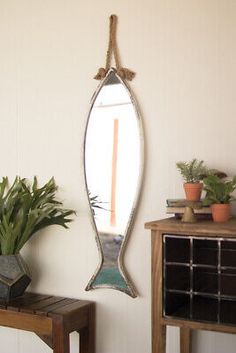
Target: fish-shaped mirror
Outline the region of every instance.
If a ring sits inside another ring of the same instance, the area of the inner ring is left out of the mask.
[[[117,73],[116,69],[111,68],[99,86],[93,97],[87,123],[84,145],[84,163],[86,187],[100,256],[100,263],[95,273],[92,277],[86,289],[89,290],[94,288],[105,287],[113,288],[124,292],[133,297],[137,296],[136,292],[124,268],[123,259],[125,247],[127,243],[135,213],[140,192],[143,168],[143,136],[141,120],[131,93],[126,84]]]

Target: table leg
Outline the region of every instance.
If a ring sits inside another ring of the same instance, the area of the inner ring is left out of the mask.
[[[89,313],[88,326],[78,331],[80,335],[80,353],[95,353],[95,306],[91,306],[89,310],[90,310]]]
[[[191,353],[191,329],[190,329],[186,327],[180,327],[180,353]]]
[[[63,321],[59,319],[53,319],[52,331],[53,349],[53,353],[70,353],[70,346],[69,337],[69,333],[65,331],[65,328],[63,324]]]
[[[152,353],[165,353],[166,351],[166,326],[164,325],[155,325],[156,330],[154,335],[154,333],[153,332],[152,345]]]

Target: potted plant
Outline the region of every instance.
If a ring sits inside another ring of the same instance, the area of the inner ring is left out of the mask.
[[[59,225],[68,228],[67,223],[73,220],[68,217],[75,212],[72,210],[62,208],[62,203],[55,198],[57,187],[52,177],[45,185],[40,188],[38,187],[37,178],[35,177],[32,185],[25,179],[17,177],[10,187],[7,177],[3,177],[0,183],[0,298],[9,299],[22,294],[30,282],[31,278],[28,269],[19,252],[25,244],[34,234],[42,229],[51,225]]]
[[[201,197],[201,193],[203,188],[203,183],[199,182],[208,174],[208,170],[207,168],[204,164],[203,160],[198,160],[195,158],[188,162],[177,162],[176,165],[180,172],[185,182],[184,184],[184,188],[186,196],[186,199],[190,201],[199,201]]]
[[[236,199],[231,195],[236,188],[236,176],[234,176],[232,180],[223,180],[218,177],[214,175],[209,175],[203,179],[204,185],[204,189],[206,192],[206,196],[204,200],[204,205],[211,205],[213,221],[218,222],[225,222],[229,220],[230,216],[230,201]]]

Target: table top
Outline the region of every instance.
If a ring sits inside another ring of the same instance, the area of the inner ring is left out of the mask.
[[[228,222],[220,223],[213,222],[212,220],[200,220],[195,223],[185,223],[178,219],[171,217],[172,218],[167,218],[155,221],[145,223],[145,228],[156,231],[167,232],[171,232],[190,233],[194,232],[200,235],[219,236],[225,237],[227,236],[236,237],[236,218],[231,218]]]
[[[92,302],[88,301],[62,297],[49,295],[32,293],[26,292],[21,296],[11,300],[7,302],[0,299],[0,310],[3,309],[9,311],[20,312],[39,315],[50,316],[57,314],[63,316],[72,313],[82,307],[86,306],[91,305]]]

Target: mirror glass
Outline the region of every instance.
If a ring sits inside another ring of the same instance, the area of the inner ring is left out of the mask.
[[[123,261],[123,255],[130,231],[138,200],[141,183],[143,160],[142,148],[143,142],[143,137],[140,118],[128,87],[118,75],[115,69],[110,70],[93,97],[85,134],[84,157],[85,177],[87,190],[101,261],[95,273],[87,286],[87,290],[98,287],[111,287],[122,291],[134,297],[136,296],[134,288],[124,268]]]

